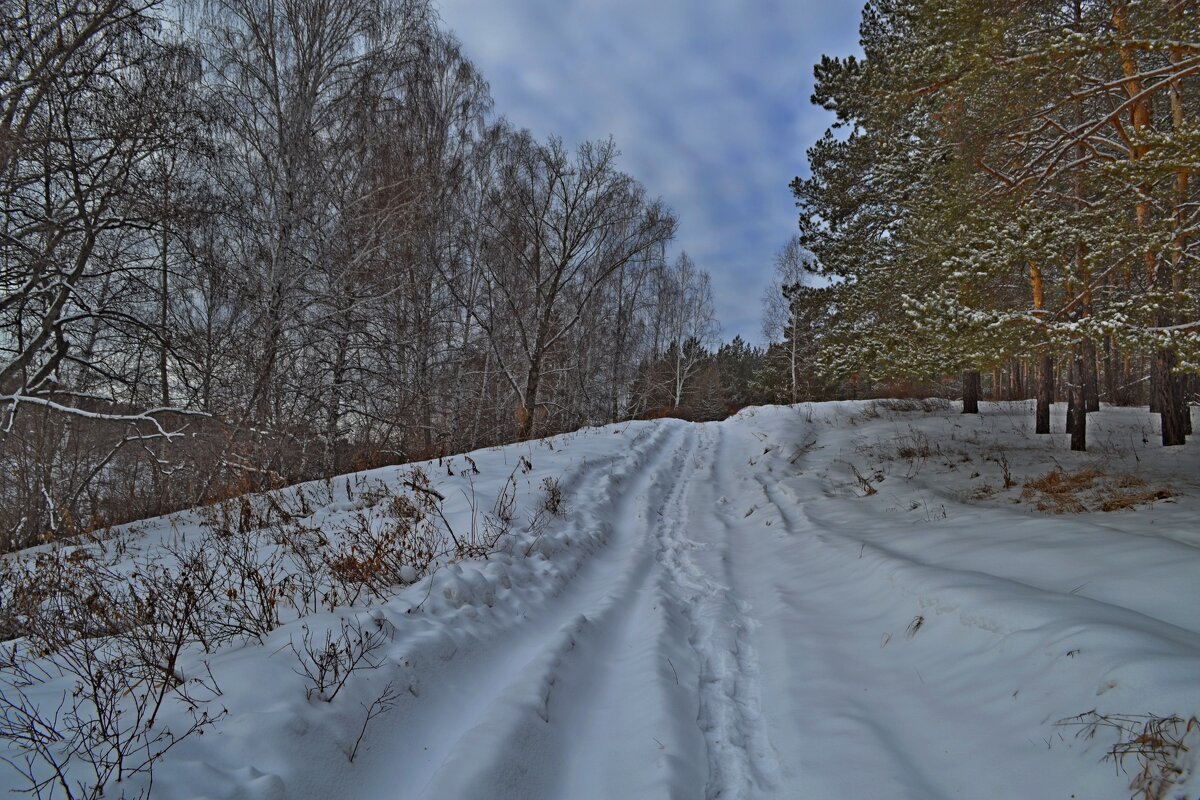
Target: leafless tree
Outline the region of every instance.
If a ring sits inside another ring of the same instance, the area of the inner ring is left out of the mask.
[[[0,21],[4,55],[0,65],[0,195],[4,208],[0,247],[0,400],[4,407],[0,430],[10,432],[20,406],[29,405],[98,418],[137,419],[159,435],[168,435],[152,413],[128,413],[137,402],[137,364],[124,345],[130,338],[157,338],[159,330],[142,319],[129,295],[138,293],[146,265],[141,257],[154,214],[131,200],[145,164],[172,145],[155,78],[172,53],[151,38],[155,3],[142,0],[15,5]]]
[[[666,338],[666,354],[671,370],[671,405],[678,408],[683,402],[684,390],[709,355],[708,349],[715,344],[719,329],[716,318],[710,275],[698,269],[687,253],[682,253],[670,270],[663,271],[658,294]]]
[[[474,313],[487,336],[499,368],[516,400],[515,413],[519,437],[535,435],[544,381],[556,374],[551,355],[576,327],[598,292],[623,266],[648,257],[675,233],[675,218],[660,202],[647,200],[644,189],[634,179],[616,169],[617,150],[613,141],[583,143],[573,158],[558,138],[541,145],[526,133],[518,133],[509,140],[485,220],[490,236],[481,264],[486,274],[483,301]]]
[[[494,117],[488,85],[424,0],[73,0],[6,5],[0,26],[0,551],[268,486],[623,418],[644,408],[633,395],[641,364],[674,342],[706,343],[711,334],[711,289],[687,259],[668,269],[666,248],[675,230],[674,215],[620,168],[614,142],[588,142],[571,151],[557,138],[541,143]],[[691,368],[681,359],[676,401]]]
[[[797,403],[800,399],[802,338],[805,333],[800,329],[801,321],[800,316],[794,312],[792,303],[787,291],[789,287],[808,285],[814,275],[812,255],[800,244],[799,236],[795,236],[775,255],[774,279],[764,292],[763,335],[769,341],[783,343],[788,355],[788,374],[791,403]]]

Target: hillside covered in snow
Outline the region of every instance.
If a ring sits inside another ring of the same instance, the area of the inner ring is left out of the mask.
[[[155,798],[921,798],[1196,798],[1200,722],[1200,456],[1195,447],[1162,448],[1144,410],[1106,408],[1090,417],[1092,451],[1071,453],[1062,435],[1034,437],[1030,404],[985,404],[977,417],[941,401],[878,401],[753,408],[718,423],[634,422],[294,487],[116,529],[86,545],[20,552],[4,561],[0,619],[0,787],[52,797],[134,797],[151,790]]]

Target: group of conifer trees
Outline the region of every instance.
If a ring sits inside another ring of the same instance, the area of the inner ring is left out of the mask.
[[[1188,0],[869,0],[861,22],[862,57],[822,58],[812,101],[835,113],[838,122],[809,152],[812,176],[792,183],[800,212],[800,241],[831,286],[793,289],[793,310],[811,326],[804,334],[820,372],[832,380],[932,379],[961,372],[965,411],[976,407],[986,375],[996,396],[1037,398],[1037,432],[1052,431],[1051,403],[1066,400],[1073,449],[1086,448],[1086,414],[1107,403],[1146,403],[1161,416],[1163,444],[1181,445],[1190,431],[1189,395],[1200,367],[1200,180],[1193,175],[1200,167],[1200,2]]]

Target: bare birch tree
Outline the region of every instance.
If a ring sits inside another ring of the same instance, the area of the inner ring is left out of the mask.
[[[481,264],[486,273],[483,302],[475,313],[516,401],[515,413],[519,437],[535,435],[544,381],[556,372],[549,356],[574,329],[599,291],[623,266],[647,257],[674,235],[675,219],[659,201],[647,201],[643,187],[615,167],[617,151],[612,141],[582,143],[573,159],[558,138],[540,145],[524,132],[509,140],[486,222],[491,238]]]

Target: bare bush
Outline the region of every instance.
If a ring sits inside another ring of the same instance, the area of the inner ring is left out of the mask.
[[[518,513],[519,478],[533,469],[523,458],[508,477],[481,523],[457,534],[442,510],[443,497],[420,469],[402,476],[403,493],[381,482],[347,480],[343,491],[356,510],[320,527],[312,523],[313,504],[333,501],[332,485],[280,495],[251,495],[217,503],[197,513],[198,529],[177,530],[166,544],[134,556],[123,536],[82,547],[44,550],[0,561],[0,634],[9,644],[0,661],[0,734],[15,744],[13,764],[36,796],[99,798],[108,786],[145,775],[144,787],[156,761],[182,739],[205,730],[225,713],[208,711],[220,692],[201,657],[233,641],[260,640],[281,625],[287,608],[302,618],[325,607],[331,611],[367,598],[385,600],[398,588],[426,575],[438,562],[488,556],[511,530]],[[345,619],[320,636],[305,624],[302,638],[291,645],[308,695],[331,703],[355,672],[383,664],[382,650],[394,631],[381,619],[366,624]],[[556,479],[545,478],[540,505],[532,512],[530,530],[540,533],[550,517],[563,514],[563,493]],[[365,709],[363,729],[349,756],[354,759],[369,722],[392,705],[395,697],[386,691]]]
[[[995,450],[987,458],[996,463],[1000,468],[1002,473],[1004,490],[1010,489],[1017,485],[1012,473],[1011,466],[1006,453],[1002,450]]]
[[[390,639],[394,631],[386,621],[377,618],[367,627],[356,621],[342,619],[336,632],[327,628],[322,639],[316,638],[308,625],[303,625],[303,635],[299,646],[292,640],[290,647],[299,664],[292,670],[306,680],[306,697],[311,700],[314,696],[325,702],[332,702],[354,672],[364,669],[377,669],[382,663],[380,651]]]
[[[279,626],[281,608],[292,598],[293,580],[282,553],[265,532],[257,531],[244,534],[227,534],[207,528],[195,544],[179,543],[168,545],[165,550],[174,567],[152,566],[146,572],[161,575],[159,593],[170,591],[185,595],[196,593],[202,598],[196,625],[197,641],[209,651],[226,642],[238,639],[260,639]]]
[[[354,604],[366,593],[380,599],[386,598],[394,587],[413,583],[426,573],[436,558],[444,552],[444,535],[426,515],[399,495],[391,502],[392,515],[380,520],[360,512],[336,532],[338,547],[326,549],[325,556],[329,576],[341,603]]]
[[[202,637],[202,594],[186,569],[175,572],[142,568],[125,577],[101,564],[47,552],[16,574],[23,582],[11,588],[12,608],[9,625],[21,638],[9,644],[0,662],[0,736],[13,742],[21,755],[9,761],[27,781],[30,792],[42,797],[60,789],[67,798],[99,798],[109,783],[121,783],[137,775],[150,776],[155,762],[179,742],[210,727],[224,712],[210,715],[207,705],[221,693],[209,673],[186,675],[181,668],[182,655]],[[168,705],[184,715],[185,725],[165,726],[159,718]],[[52,703],[34,698],[58,696]]]
[[[349,761],[353,763],[365,736],[368,725],[377,717],[390,710],[395,706],[398,698],[394,683],[389,682],[384,688],[380,695],[373,700],[371,704],[361,704],[365,712],[363,724],[348,757]]]
[[[846,462],[858,486],[862,491],[864,497],[874,495],[879,492],[872,483],[872,479],[877,481],[882,479],[882,474],[878,472],[873,473],[870,477],[863,475],[853,463]]]
[[[564,499],[562,487],[558,480],[550,475],[543,479],[541,486],[544,494],[541,508],[553,516],[560,517],[564,515]]]

